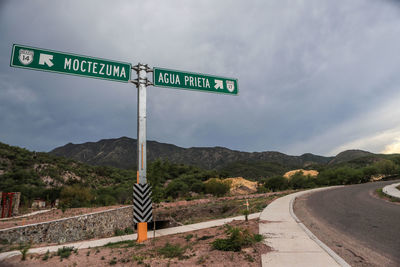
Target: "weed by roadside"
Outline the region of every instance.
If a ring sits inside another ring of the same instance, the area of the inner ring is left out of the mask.
[[[382,188],[378,188],[380,189],[376,189],[376,192],[379,197],[382,198],[386,199],[392,202],[400,202],[400,199],[393,197],[384,193]]]
[[[188,243],[193,236],[193,234],[189,234],[185,236],[186,241],[187,241]]]
[[[136,241],[132,240],[127,240],[123,241],[115,242],[111,243],[107,243],[104,247],[111,248],[123,248],[138,247],[142,247],[145,245],[143,244],[137,243]]]
[[[171,244],[168,242],[167,242],[164,247],[157,249],[157,252],[161,255],[167,258],[174,258],[176,257],[181,258],[185,252],[186,251],[186,247],[181,247],[179,244],[175,245]]]
[[[145,258],[144,256],[138,255],[133,255],[132,258],[133,261],[135,262],[135,261],[139,264],[143,264],[143,262]]]
[[[113,259],[109,261],[109,265],[115,265],[117,263],[116,258],[117,257],[113,257]]]
[[[225,251],[240,251],[244,247],[248,246],[254,243],[259,242],[263,240],[263,236],[259,234],[254,234],[250,233],[247,229],[245,229],[238,227],[233,227],[229,225],[226,225],[226,229],[225,231],[229,238],[221,239],[217,239],[211,243],[214,249]]]
[[[57,256],[60,256],[60,261],[61,261],[65,258],[67,259],[72,254],[70,253],[74,251],[74,247],[67,247],[63,246],[63,247],[58,249],[57,254]]]
[[[50,253],[48,249],[47,251],[44,255],[42,259],[43,261],[47,261],[49,259]]]
[[[30,244],[22,245],[23,244],[21,244],[20,248],[21,246],[20,250],[22,254],[21,260],[24,261],[26,260],[26,255],[31,245]]]
[[[114,230],[114,234],[115,236],[119,236],[133,234],[134,232],[134,230],[132,228],[128,227],[126,227],[126,228],[122,230],[123,229],[118,229],[118,228]]]

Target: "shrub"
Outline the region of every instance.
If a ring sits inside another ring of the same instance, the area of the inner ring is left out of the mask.
[[[373,164],[374,167],[376,167],[379,173],[385,175],[389,175],[396,174],[397,172],[397,167],[395,163],[393,161],[389,160],[381,160]]]
[[[58,249],[57,254],[57,256],[60,256],[60,261],[62,261],[62,259],[67,258],[71,255],[71,252],[75,249],[72,247],[67,247],[63,246],[63,247]]]
[[[217,239],[211,243],[214,249],[225,251],[240,251],[243,247],[248,246],[256,242],[259,242],[263,240],[263,235],[256,235],[252,234],[246,229],[238,227],[233,227],[229,225],[226,225],[226,233],[228,234],[228,238],[224,239]]]
[[[105,245],[104,246],[108,248],[121,248],[138,247],[142,247],[145,245],[143,244],[137,243],[136,241],[132,240],[127,240],[123,241],[113,242],[108,243]],[[98,253],[97,250],[96,253]]]
[[[75,208],[80,207],[89,206],[91,201],[93,200],[93,196],[89,188],[85,187],[81,185],[75,184],[71,186],[67,186],[62,189],[60,195],[60,205],[64,205],[71,208]]]
[[[168,185],[165,190],[165,195],[168,197],[176,198],[180,196],[184,196],[189,192],[189,188],[188,185],[179,179],[177,179],[172,181],[168,184]]]
[[[289,184],[287,179],[281,176],[276,176],[266,179],[264,187],[268,189],[275,192],[275,191],[279,191],[286,190],[289,188]]]
[[[22,246],[21,252],[22,254],[21,260],[24,261],[26,260],[26,255],[30,247],[30,245],[26,245]]]
[[[49,251],[48,249],[47,251],[43,257],[42,259],[43,261],[47,261],[49,257],[50,252]]]
[[[311,188],[316,187],[315,178],[314,178],[310,176],[304,176],[302,171],[299,172],[295,173],[289,180],[289,187],[294,189]]]
[[[205,184],[205,192],[219,197],[224,195],[229,192],[230,188],[230,184],[227,182],[217,179],[214,179],[216,178],[208,180]]]
[[[109,265],[115,265],[117,263],[116,258],[115,256],[113,259],[109,261]]]
[[[181,247],[180,246],[179,244],[175,245],[169,244],[171,243],[166,243],[165,246],[158,249],[158,253],[165,257],[170,258],[178,257],[182,257],[186,249]]]
[[[189,234],[185,236],[186,241],[188,241],[188,243],[193,236],[193,234]]]

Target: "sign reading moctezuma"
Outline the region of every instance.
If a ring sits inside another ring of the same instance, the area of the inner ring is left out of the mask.
[[[24,68],[45,71],[74,75],[103,79],[124,82],[128,82],[131,78],[131,64],[122,62],[102,59],[79,55],[42,49],[19,45],[13,45],[11,60],[10,65],[14,67]]]

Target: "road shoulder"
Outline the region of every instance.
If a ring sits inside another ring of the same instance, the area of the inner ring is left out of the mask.
[[[343,261],[344,265],[340,264],[320,246],[301,228],[300,223],[293,218],[290,212],[291,201],[296,197],[306,192],[299,192],[278,199],[271,203],[260,215],[260,234],[266,235],[266,244],[275,250],[262,256],[262,266],[349,266]],[[312,191],[324,190],[327,188],[319,188]]]
[[[317,218],[307,207],[306,201],[311,194],[305,194],[305,195],[298,197],[294,203],[294,212],[301,222],[319,239],[352,266],[358,267],[359,266],[391,266],[392,262],[388,258],[381,255],[365,246],[360,245],[360,242],[351,238],[335,229],[326,221],[322,218]]]

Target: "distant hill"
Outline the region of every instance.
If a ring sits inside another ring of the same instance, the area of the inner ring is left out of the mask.
[[[379,155],[373,154],[373,153],[361,150],[346,150],[336,155],[328,164],[331,164],[329,165],[344,163],[361,158],[368,157],[374,157]]]
[[[302,167],[314,164],[327,164],[335,158],[331,157],[326,157],[315,155],[309,153],[298,156],[287,155],[282,153],[269,151],[265,152],[243,152],[221,147],[201,147],[183,148],[171,144],[161,143],[154,141],[147,141],[147,160],[152,161],[160,158],[169,160],[174,163],[181,163],[196,166],[207,169],[221,169],[235,162],[250,162],[257,163],[261,162],[276,163],[288,167]],[[136,152],[137,140],[126,137],[114,139],[106,139],[95,142],[89,142],[81,144],[74,144],[70,143],[64,146],[52,150],[50,154],[61,156],[73,159],[93,165],[104,165],[127,169],[133,169],[136,165]]]

